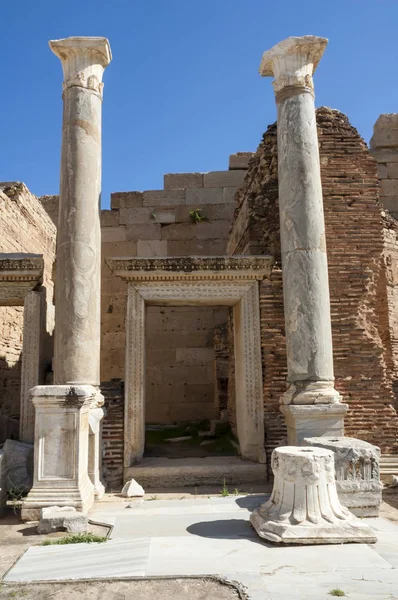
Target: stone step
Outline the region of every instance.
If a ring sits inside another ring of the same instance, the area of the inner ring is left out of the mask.
[[[238,457],[210,457],[206,458],[189,458],[179,459],[157,458],[144,458],[141,463],[125,469],[125,480],[133,478],[145,488],[172,488],[192,486],[223,486],[225,480],[226,485],[263,484],[267,481],[266,465],[243,460]]]
[[[398,475],[398,455],[388,454],[382,454],[380,460],[380,478],[384,483],[388,483],[388,481],[391,475]]]

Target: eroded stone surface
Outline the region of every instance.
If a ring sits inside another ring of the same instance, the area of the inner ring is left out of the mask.
[[[88,526],[88,519],[87,515],[77,512],[75,508],[66,506],[61,507],[56,506],[41,509],[41,515],[37,530],[39,534],[46,534],[59,529],[64,529],[69,533],[83,533],[87,532]]]
[[[304,445],[324,448],[330,450],[334,453],[334,458],[336,481],[336,486],[340,502],[358,517],[378,517],[381,502],[382,486],[380,482],[380,470],[379,466],[380,452],[379,448],[361,440],[347,437],[324,437],[312,438],[304,438]]]
[[[275,450],[272,455],[272,469],[275,477],[272,495],[266,503],[252,513],[250,520],[260,537],[275,543],[296,544],[321,544],[354,542],[373,543],[377,540],[374,532],[340,504],[337,494],[335,481],[333,452],[322,448],[286,446]]]

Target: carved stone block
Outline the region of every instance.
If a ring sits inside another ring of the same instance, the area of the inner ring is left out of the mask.
[[[347,437],[311,437],[303,439],[306,446],[314,446],[331,450],[334,454],[336,481],[336,487],[340,502],[358,517],[379,517],[379,510],[382,497],[382,485],[380,481],[380,471],[379,467],[380,455],[380,449],[364,441]]]

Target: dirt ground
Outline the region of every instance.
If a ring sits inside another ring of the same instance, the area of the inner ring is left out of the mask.
[[[0,600],[69,600],[74,597],[83,600],[153,600],[158,597],[167,600],[237,600],[244,597],[240,595],[235,587],[210,579],[197,579],[179,579],[112,581],[103,582],[57,583],[21,585],[7,585],[3,584],[0,588]]]

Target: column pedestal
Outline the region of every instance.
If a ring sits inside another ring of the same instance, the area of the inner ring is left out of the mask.
[[[36,414],[35,429],[34,478],[33,487],[23,504],[21,516],[23,520],[39,520],[41,508],[52,506],[71,506],[82,512],[87,512],[93,504],[95,492],[94,486],[88,474],[89,436],[89,415],[91,407],[96,400],[98,389],[89,385],[55,385],[53,386],[36,386],[30,393]]]
[[[344,436],[344,418],[348,410],[348,404],[336,403],[334,404],[304,405],[281,405],[280,409],[284,416],[287,428],[288,440],[287,442],[289,446],[298,446],[305,445],[304,438],[309,437]]]

